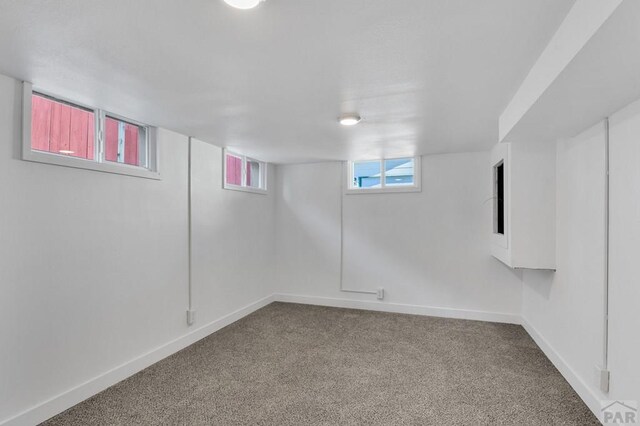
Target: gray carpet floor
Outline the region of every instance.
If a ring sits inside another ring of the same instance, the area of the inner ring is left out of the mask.
[[[521,326],[513,325],[280,303],[273,303],[47,421],[46,425],[336,425],[408,425],[553,424],[584,425],[600,424]]]

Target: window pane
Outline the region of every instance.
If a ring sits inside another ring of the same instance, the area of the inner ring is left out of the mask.
[[[146,144],[146,127],[136,125],[110,117],[105,117],[105,161],[114,162],[132,165],[136,166],[147,167],[146,160],[146,153],[147,149]]]
[[[242,185],[241,175],[242,173],[242,158],[227,154],[226,157],[226,183],[239,186]]]
[[[33,93],[32,98],[32,131],[31,146],[32,150],[41,151],[92,160],[94,159],[95,145],[94,137],[95,133],[94,121],[95,117],[93,111],[49,98]]]
[[[415,173],[414,162],[414,158],[406,158],[402,159],[395,159],[385,160],[385,186],[411,186],[415,184],[414,179]]]
[[[260,163],[256,161],[252,160],[247,160],[246,165],[246,185],[249,187],[260,188]]]
[[[381,188],[381,167],[380,161],[362,161],[362,162],[353,162],[353,179],[352,188]]]

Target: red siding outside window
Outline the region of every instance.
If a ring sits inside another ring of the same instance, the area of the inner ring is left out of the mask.
[[[105,117],[105,161],[122,163],[139,166],[139,138],[140,128],[135,125],[109,117]]]
[[[36,150],[86,159],[93,160],[95,151],[94,130],[94,112],[79,108],[41,96],[34,94],[32,98],[32,149]]]
[[[241,186],[242,184],[242,159],[238,157],[231,155],[227,154],[226,159],[226,183],[229,184]]]

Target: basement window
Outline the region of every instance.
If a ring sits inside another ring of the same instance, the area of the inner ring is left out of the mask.
[[[105,161],[139,167],[148,168],[148,155],[147,151],[148,143],[147,127],[110,116],[106,116],[104,120],[105,128],[104,135],[105,139],[104,148],[104,155]]]
[[[267,191],[267,164],[249,157],[231,152],[225,149],[223,157],[224,183],[223,187],[226,189],[257,193],[265,194]]]
[[[356,161],[351,161],[346,164],[348,180],[347,193],[356,193],[360,194],[369,193],[394,192],[416,192],[420,191],[420,157],[408,157],[402,158]]]
[[[23,106],[23,140],[22,159],[29,161],[155,179],[159,179],[156,145],[151,135],[150,127],[140,123],[39,91],[34,91],[30,83],[24,83]]]

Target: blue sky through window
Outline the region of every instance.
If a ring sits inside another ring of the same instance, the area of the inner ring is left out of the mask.
[[[389,186],[414,185],[414,158],[405,158],[401,159],[385,160],[385,186]]]
[[[385,174],[385,186],[392,186],[413,185],[415,172],[414,167],[414,158],[403,158],[397,159],[384,160]],[[376,160],[374,161],[353,162],[353,188],[381,188],[381,161]]]
[[[363,161],[363,162],[354,162],[354,170],[353,174],[354,178],[353,187],[358,188],[379,188],[381,183],[380,175],[381,173],[381,165],[380,161]]]

